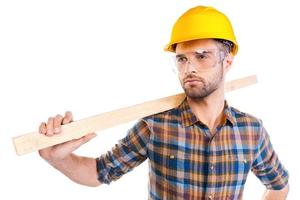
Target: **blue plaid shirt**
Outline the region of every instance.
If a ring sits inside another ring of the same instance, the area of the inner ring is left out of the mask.
[[[212,135],[209,130],[192,112],[186,100],[184,100],[181,105],[176,108],[144,118],[137,123],[128,133],[112,150],[97,158],[98,181],[108,184],[112,181],[116,180],[147,159],[149,163],[149,199],[154,200],[221,199],[242,199],[243,189],[250,169],[268,189],[280,190],[288,183],[288,174],[279,160],[271,145],[269,137],[260,120],[229,106],[225,102],[224,113],[224,120],[217,128],[216,134]]]

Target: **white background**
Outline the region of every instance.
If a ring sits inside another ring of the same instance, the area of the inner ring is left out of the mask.
[[[148,166],[146,162],[119,180],[108,186],[104,185],[97,188],[91,188],[75,184],[48,165],[35,152],[21,157],[15,154],[11,138],[37,129],[40,122],[45,121],[50,116],[70,110],[74,113],[75,119],[80,119],[118,108],[174,94],[181,91],[177,78],[172,72],[168,58],[168,54],[163,51],[163,46],[168,42],[172,25],[179,16],[190,7],[201,4],[213,6],[222,11],[231,19],[240,47],[232,69],[226,78],[229,80],[257,73],[259,84],[228,94],[227,99],[231,105],[262,119],[280,159],[290,173],[290,194],[288,199],[299,199],[300,191],[296,189],[299,185],[299,166],[298,162],[299,140],[299,71],[299,10],[295,1],[269,1],[253,0],[249,1],[229,0],[220,1],[170,0],[160,0],[142,1],[138,0],[84,1],[72,0],[32,1],[1,0],[0,5],[0,182],[0,199],[29,199],[33,200],[72,199],[131,199],[136,200],[147,199]],[[134,122],[100,132],[95,139],[78,150],[78,154],[95,157],[107,151],[120,139],[125,136],[126,132]],[[244,200],[260,199],[265,187],[250,173],[245,187]]]

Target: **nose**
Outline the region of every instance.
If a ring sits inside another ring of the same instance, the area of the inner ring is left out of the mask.
[[[184,73],[187,74],[196,73],[197,71],[196,66],[190,61],[188,61],[185,67]]]

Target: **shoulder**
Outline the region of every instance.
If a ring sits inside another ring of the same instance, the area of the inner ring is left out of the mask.
[[[251,114],[244,112],[240,111],[240,110],[233,107],[230,107],[229,109],[235,119],[237,123],[237,125],[244,126],[250,126],[260,128],[263,126],[262,120]]]
[[[263,125],[263,121],[255,116],[251,114],[244,112],[232,107],[230,107],[231,112],[236,122],[235,124],[239,131],[239,134],[243,135],[243,138],[253,142],[253,143],[256,147],[260,144],[262,140],[266,139],[266,137],[268,137],[267,133]]]
[[[181,116],[180,111],[178,107],[158,113],[148,116],[143,118],[142,121],[148,124],[148,126],[153,126],[153,124],[165,123],[167,122],[171,123],[174,122],[178,122],[178,121]]]

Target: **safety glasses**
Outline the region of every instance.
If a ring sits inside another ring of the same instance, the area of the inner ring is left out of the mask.
[[[176,54],[173,58],[177,72],[180,73],[186,73],[190,70],[189,67],[193,67],[193,70],[200,71],[204,71],[209,70],[215,67],[219,62],[224,60],[225,56],[225,52],[218,49],[197,49],[196,51],[190,52],[186,52],[182,54]]]

